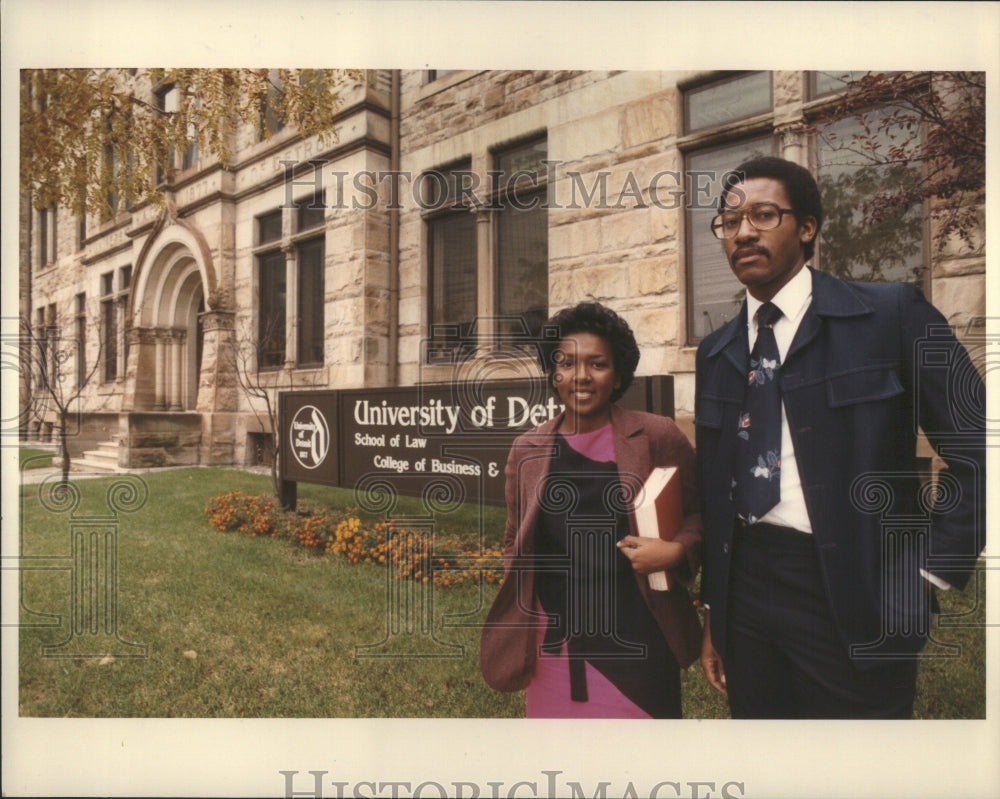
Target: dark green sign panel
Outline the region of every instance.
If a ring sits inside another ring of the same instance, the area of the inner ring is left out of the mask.
[[[398,388],[287,392],[280,394],[281,472],[285,484],[304,482],[421,496],[433,494],[451,501],[503,504],[505,461],[514,437],[559,414],[561,405],[542,380],[463,383]],[[637,377],[620,405],[673,416],[673,382],[670,376]]]

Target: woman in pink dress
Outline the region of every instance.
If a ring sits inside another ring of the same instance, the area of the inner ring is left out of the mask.
[[[554,315],[546,328],[558,330],[559,339],[542,352],[545,374],[565,409],[557,417],[516,439],[506,466],[505,578],[483,627],[480,655],[482,673],[490,686],[503,691],[526,690],[526,715],[530,718],[680,718],[680,671],[696,659],[700,650],[700,625],[687,589],[699,568],[701,543],[693,449],[686,437],[668,417],[620,408],[615,404],[631,384],[640,355],[634,336],[624,319],[599,303],[583,303]],[[683,522],[673,541],[637,537],[632,502],[653,467],[677,466],[682,486]],[[646,575],[663,569],[672,576],[670,591],[651,590]]]

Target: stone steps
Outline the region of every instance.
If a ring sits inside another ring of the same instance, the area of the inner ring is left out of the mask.
[[[113,440],[99,443],[97,450],[87,450],[83,452],[82,456],[71,461],[73,467],[83,471],[103,473],[118,473],[124,471],[118,466],[119,446],[118,440]]]

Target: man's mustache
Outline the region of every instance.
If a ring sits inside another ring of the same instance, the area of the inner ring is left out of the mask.
[[[741,258],[748,255],[759,255],[769,257],[771,252],[765,247],[761,245],[748,245],[735,250],[730,257],[731,264],[735,265],[736,261]]]

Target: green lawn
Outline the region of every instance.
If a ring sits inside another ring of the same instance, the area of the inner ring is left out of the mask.
[[[54,451],[46,449],[42,449],[34,447],[19,447],[19,467],[21,470],[30,469],[45,468],[53,465]]]
[[[28,717],[515,717],[523,715],[523,696],[496,693],[483,684],[478,669],[478,629],[496,590],[467,585],[440,589],[391,579],[381,566],[349,565],[339,557],[313,555],[284,540],[220,533],[207,524],[204,508],[209,497],[239,489],[248,493],[267,493],[267,477],[234,470],[211,468],[156,472],[127,478],[137,495],[116,488],[121,478],[80,479],[69,497],[40,493],[36,485],[22,487],[23,572],[20,641],[20,714]],[[982,588],[945,596],[951,613],[970,611],[960,621],[974,625],[940,631],[938,638],[964,646],[960,658],[928,660],[922,668],[918,715],[936,718],[984,718],[985,706]],[[90,629],[87,614],[73,615],[80,608],[114,609],[111,599],[86,595],[87,586],[108,586],[107,579],[85,584],[75,604],[70,567],[71,540],[85,543],[90,565],[117,564],[117,618],[97,618],[100,629]],[[435,528],[474,542],[482,532],[487,545],[499,545],[504,515],[500,509],[468,507],[435,522]],[[710,690],[696,665],[684,677],[686,717],[725,718],[725,702]],[[354,506],[352,491],[300,485],[299,504],[313,508]],[[416,500],[401,500],[396,515],[415,515]],[[102,549],[117,529],[117,552]],[[111,518],[109,501],[128,509]]]

